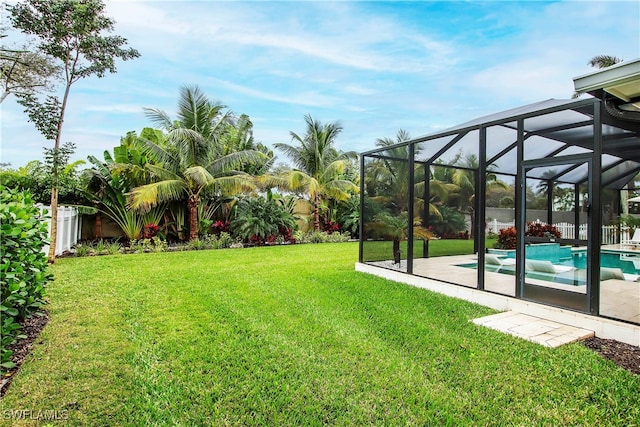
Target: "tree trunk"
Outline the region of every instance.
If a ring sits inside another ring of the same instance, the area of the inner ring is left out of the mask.
[[[55,262],[55,254],[57,242],[57,223],[58,213],[57,215],[58,199],[59,169],[58,160],[59,162],[59,151],[61,135],[66,107],[70,90],[71,84],[70,78],[67,73],[67,82],[60,110],[60,114],[57,126],[57,130],[54,145],[54,154],[52,176],[51,207],[51,232],[49,236],[50,246],[48,256],[48,262],[52,264]]]
[[[194,240],[198,238],[198,210],[199,198],[195,195],[191,195],[188,199],[189,223],[189,240]]]
[[[101,212],[97,211],[95,219],[94,234],[96,239],[102,239],[102,221]]]
[[[400,241],[401,240],[394,239],[393,242],[393,246],[394,262],[399,265],[401,261]]]
[[[49,242],[48,261],[52,265],[55,261],[56,252],[57,232],[58,208],[58,191],[57,184],[53,186],[51,193],[50,212],[51,219],[50,226]]]
[[[320,202],[318,197],[316,196],[314,199],[314,230],[316,231],[320,231],[319,206]]]

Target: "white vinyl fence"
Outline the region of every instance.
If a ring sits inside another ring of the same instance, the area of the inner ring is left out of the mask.
[[[630,240],[631,236],[631,231],[629,227],[620,227],[620,235],[618,239],[618,226],[614,225],[602,226],[602,244],[616,244],[622,241]],[[488,231],[492,232],[497,234],[501,229],[503,229],[515,226],[515,222],[499,222],[495,219],[487,223]],[[570,223],[557,223],[553,225],[558,228],[564,238],[573,238],[575,230],[575,225]],[[587,240],[587,224],[579,224],[579,238],[583,240]],[[537,220],[536,222],[540,223],[541,221]]]
[[[62,255],[66,251],[70,250],[72,246],[78,242],[80,225],[79,216],[77,209],[72,207],[63,206],[59,206],[58,210],[57,229],[56,256]],[[39,205],[42,215],[46,211],[47,218],[45,220],[48,225],[49,238],[51,233],[50,218],[50,206]],[[49,250],[49,245],[45,245],[42,250],[47,254]]]

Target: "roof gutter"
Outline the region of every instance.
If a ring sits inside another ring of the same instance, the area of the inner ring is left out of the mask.
[[[574,86],[577,93],[588,93],[604,101],[607,112],[612,116],[622,120],[640,121],[640,58],[624,62],[574,78]]]

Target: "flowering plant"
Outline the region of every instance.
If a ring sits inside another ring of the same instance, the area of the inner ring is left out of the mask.
[[[159,226],[153,223],[151,223],[143,226],[143,238],[148,239],[152,238],[156,236],[159,230]]]
[[[212,233],[219,237],[222,232],[224,232],[229,233],[230,229],[230,223],[227,221],[224,222],[220,220],[218,220],[211,225],[211,229]]]

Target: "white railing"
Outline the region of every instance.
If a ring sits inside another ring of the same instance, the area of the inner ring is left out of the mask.
[[[62,255],[65,251],[69,251],[78,241],[79,237],[79,216],[76,208],[64,206],[58,206],[57,233],[56,250],[55,252],[56,256]],[[45,219],[48,225],[48,232],[49,238],[51,231],[49,211],[50,213],[50,206],[39,205],[42,214],[47,213],[48,218]],[[48,253],[49,249],[49,245],[48,244],[43,247],[43,252]]]
[[[631,237],[631,231],[629,227],[620,227],[620,230],[617,225],[602,226],[602,244],[616,244],[622,241],[629,240]],[[568,238],[573,238],[575,231],[575,224],[567,223],[556,223],[554,225],[560,232],[563,237]],[[499,222],[495,219],[488,223],[488,231],[498,234],[500,230],[515,226],[515,222]],[[587,224],[579,224],[579,239],[583,240],[587,240]],[[618,230],[621,232],[618,238]],[[536,220],[539,224],[542,221]]]

